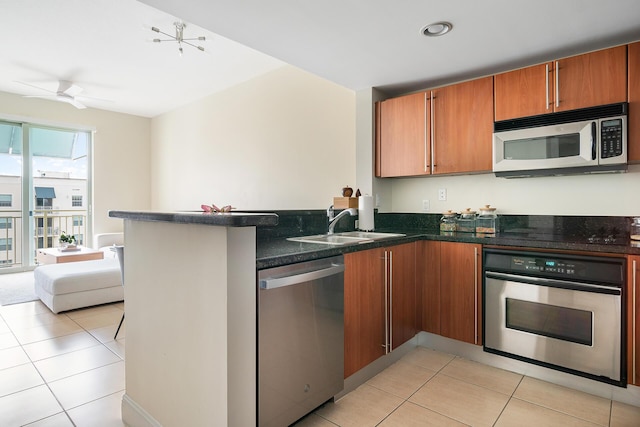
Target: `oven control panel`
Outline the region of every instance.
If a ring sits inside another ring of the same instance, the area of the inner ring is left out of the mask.
[[[550,258],[539,258],[515,256],[511,258],[511,266],[515,271],[528,272],[540,272],[557,273],[564,276],[572,276],[576,275],[576,272],[585,268],[579,262],[562,260]]]
[[[503,273],[571,281],[580,281],[597,284],[621,286],[626,282],[626,260],[621,257],[609,257],[587,256],[546,252],[527,251],[485,248],[483,252],[483,271],[488,272],[499,272]]]

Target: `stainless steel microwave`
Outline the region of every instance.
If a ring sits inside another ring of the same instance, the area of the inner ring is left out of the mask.
[[[611,172],[625,172],[627,168],[627,102],[603,106],[502,121],[494,123],[493,146],[493,171],[496,176],[508,177],[520,177]]]

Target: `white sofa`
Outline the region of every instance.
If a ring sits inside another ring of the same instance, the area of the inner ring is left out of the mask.
[[[39,266],[34,270],[35,286],[35,293],[46,306],[54,313],[101,304],[124,300],[124,292],[119,263],[115,253],[109,247],[113,245],[123,245],[123,233],[105,233],[94,236],[94,248],[98,248],[104,252],[104,259],[97,260],[45,265]]]

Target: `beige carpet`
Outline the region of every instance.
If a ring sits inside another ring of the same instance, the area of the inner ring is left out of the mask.
[[[37,300],[39,298],[35,295],[34,288],[34,278],[33,271],[28,272],[4,274],[0,274],[0,304],[1,306],[14,304]]]

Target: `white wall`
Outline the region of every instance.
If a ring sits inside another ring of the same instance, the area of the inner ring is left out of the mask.
[[[149,210],[151,206],[149,149],[150,145],[150,119],[136,116],[88,108],[83,110],[76,109],[70,105],[48,100],[22,98],[18,95],[0,92],[0,120],[13,119],[22,119],[28,122],[74,128],[95,129],[93,159],[94,233],[122,231],[122,220],[108,217],[108,210]]]
[[[231,205],[240,210],[325,209],[347,184],[355,188],[355,92],[290,66],[278,69],[179,109],[152,119],[151,134],[152,206],[155,211],[199,210],[201,204]]]
[[[431,212],[442,212],[449,209],[459,211],[469,207],[475,210],[488,203],[498,208],[498,213],[511,214],[586,215],[625,216],[640,216],[640,165],[631,165],[628,173],[616,174],[602,174],[512,179],[498,178],[491,174],[484,174],[461,176],[431,177],[392,179],[392,211],[397,212],[422,212],[422,200],[430,200]],[[438,191],[441,187],[447,189],[447,201],[442,202],[438,201]]]

